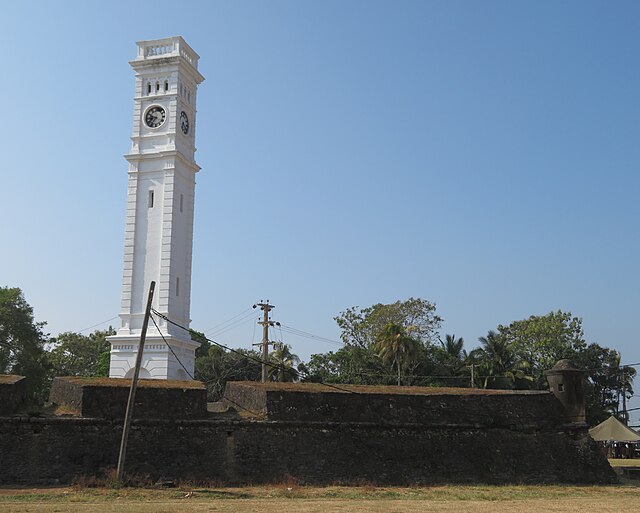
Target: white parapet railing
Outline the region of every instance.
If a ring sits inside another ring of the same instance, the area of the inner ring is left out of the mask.
[[[181,36],[176,36],[163,39],[147,41],[141,41],[137,43],[138,49],[136,60],[142,60],[167,57],[180,55],[186,60],[197,70],[199,57],[188,45]]]

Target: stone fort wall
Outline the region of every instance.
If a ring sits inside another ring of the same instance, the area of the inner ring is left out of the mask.
[[[369,387],[279,384],[229,383],[224,400],[243,414],[202,412],[200,386],[184,385],[198,392],[184,392],[176,385],[170,392],[155,383],[146,387],[145,402],[133,423],[128,445],[126,472],[157,478],[224,484],[266,483],[294,479],[305,484],[340,484],[535,483],[611,483],[617,478],[589,436],[584,422],[567,422],[566,409],[552,392],[475,391],[466,389],[432,389],[413,387]],[[32,417],[0,411],[0,484],[70,482],[77,477],[99,475],[116,466],[122,426],[105,380],[93,382],[62,380],[56,398],[63,411],[75,410],[76,416],[54,416]],[[172,415],[170,396],[194,403],[180,406],[181,416]],[[79,416],[85,407],[78,403],[79,387],[93,417]],[[99,415],[100,396],[105,402],[107,414]],[[164,413],[153,418],[153,411]]]
[[[512,483],[606,483],[616,481],[612,470],[586,433],[570,433],[551,430],[526,432],[500,428],[479,429],[471,425],[440,427],[354,423],[186,420],[138,420],[133,423],[127,451],[127,472],[157,479],[178,479],[221,484],[265,483],[282,481],[293,477],[301,483],[330,484],[359,484]],[[76,477],[98,475],[116,466],[122,425],[108,419],[0,417],[0,483],[70,483]]]

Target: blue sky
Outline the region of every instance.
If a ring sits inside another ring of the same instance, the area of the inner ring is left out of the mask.
[[[181,34],[200,55],[200,70],[206,78],[198,93],[197,161],[202,167],[197,182],[192,297],[192,327],[206,331],[267,297],[275,304],[274,320],[337,341],[340,335],[332,318],[347,307],[417,297],[433,300],[445,321],[442,332],[463,336],[469,347],[496,325],[561,308],[583,318],[587,339],[621,350],[624,362],[640,362],[636,317],[640,304],[638,224],[640,81],[637,2],[567,1],[376,1],[18,2],[5,5],[0,23],[4,94],[0,139],[4,152],[2,175],[0,284],[20,287],[51,333],[86,328],[116,316],[119,308],[127,167],[122,155],[129,150],[134,84],[128,61],[135,57],[135,41]],[[239,348],[259,339],[250,318],[244,324],[219,336],[220,341]],[[336,345],[282,335],[300,356],[337,349]]]

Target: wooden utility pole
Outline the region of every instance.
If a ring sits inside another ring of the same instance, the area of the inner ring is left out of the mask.
[[[269,344],[269,335],[268,330],[269,326],[273,326],[274,322],[269,320],[269,313],[275,306],[269,304],[269,299],[264,303],[259,303],[254,306],[259,306],[263,313],[263,321],[257,322],[263,326],[263,336],[261,344],[262,354],[262,382],[265,383],[268,381],[268,362],[269,352],[268,348]]]
[[[155,286],[155,281],[152,281],[150,285],[147,305],[140,338],[135,367],[130,389],[127,405],[120,448],[118,460],[116,480],[121,483],[123,477],[127,443],[129,431],[131,423],[137,385],[140,370],[142,361],[142,357],[146,335],[151,309]]]
[[[623,390],[622,391],[623,413],[624,424],[628,427],[629,414],[628,416],[626,401],[626,385],[625,372],[625,368],[621,368],[621,381]]]
[[[472,365],[466,366],[471,369],[471,388],[475,388],[475,379],[474,370],[475,364],[470,364]]]

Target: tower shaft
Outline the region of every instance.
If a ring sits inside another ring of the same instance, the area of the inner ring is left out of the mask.
[[[195,190],[195,175],[200,169],[195,160],[195,124],[197,87],[204,79],[197,69],[199,57],[180,36],[157,40],[139,42],[137,56],[130,64],[135,72],[135,91],[131,150],[125,157],[128,162],[128,189],[125,225],[124,264],[120,315],[121,323],[116,335],[108,339],[112,344],[110,377],[125,377],[133,369],[144,316],[146,292],[151,281],[157,282],[157,291],[152,307],[178,324],[188,328],[190,323],[191,268]],[[149,329],[141,378],[186,379],[193,374],[196,343],[192,341],[187,331],[159,319],[158,328]]]

